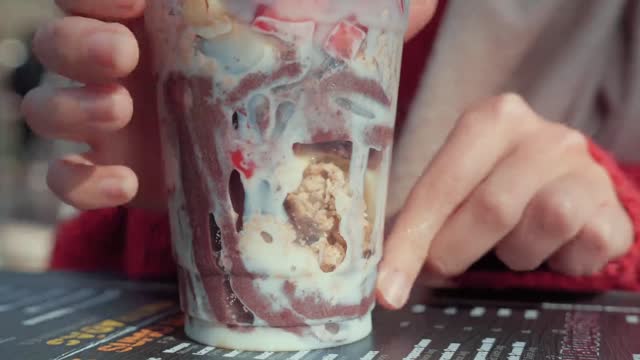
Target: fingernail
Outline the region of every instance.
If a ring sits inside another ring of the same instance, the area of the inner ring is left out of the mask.
[[[411,288],[411,284],[406,274],[395,270],[393,271],[381,270],[378,281],[378,287],[385,301],[391,306],[398,309],[404,306],[408,299]]]
[[[130,198],[135,190],[131,181],[126,180],[128,179],[116,178],[105,178],[98,185],[100,193],[107,198],[120,201],[127,200]]]
[[[97,32],[89,37],[87,46],[89,58],[93,61],[95,61],[100,65],[104,67],[111,68],[115,67],[114,50],[122,39],[123,41],[123,37],[117,33],[113,32]]]

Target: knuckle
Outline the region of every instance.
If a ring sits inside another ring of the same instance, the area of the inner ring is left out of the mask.
[[[555,123],[549,123],[548,125],[551,129],[553,141],[558,149],[566,151],[577,150],[582,150],[587,148],[587,142],[586,138],[580,131],[570,128],[563,124]]]
[[[501,122],[510,121],[515,116],[520,116],[527,108],[526,102],[524,100],[520,95],[513,93],[506,93],[497,96],[488,101],[483,110],[492,115],[493,121]]]
[[[474,212],[474,216],[483,223],[498,229],[509,229],[516,225],[518,220],[518,214],[514,208],[512,196],[507,191],[494,191],[486,189],[479,192],[473,202]]]
[[[549,192],[541,194],[535,201],[533,208],[533,214],[529,215],[533,217],[535,225],[544,233],[549,234],[565,239],[574,236],[578,231],[580,225],[573,214],[575,213],[574,202],[566,196]]]
[[[521,117],[527,113],[528,106],[525,101],[520,95],[513,93],[506,93],[494,97],[486,101],[473,105],[464,112],[460,120],[461,126],[467,127],[480,126],[490,126],[493,128],[499,128],[512,126],[514,117]]]
[[[489,104],[491,108],[492,112],[500,117],[508,116],[521,113],[523,109],[527,107],[526,103],[523,98],[519,95],[515,93],[507,93],[496,96]]]

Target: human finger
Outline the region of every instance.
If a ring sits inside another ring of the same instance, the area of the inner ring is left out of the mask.
[[[575,148],[583,149],[584,143],[583,137],[555,126],[545,124],[535,133],[527,137],[499,162],[491,172],[473,191],[465,201],[447,221],[434,240],[425,263],[426,269],[444,277],[457,276],[465,271],[483,256],[489,252],[518,225],[527,206],[537,192],[547,184],[569,170],[571,165],[564,161],[550,161],[558,157],[571,159],[571,154],[576,153]],[[527,242],[526,246],[533,245]]]
[[[39,29],[34,37],[34,52],[42,63],[49,69],[73,80],[84,83],[109,83],[129,75],[135,68],[139,59],[139,50],[135,35],[125,26],[118,23],[106,23],[98,20],[80,17],[66,17],[55,20]]]
[[[29,92],[25,97],[22,103],[21,110],[31,128],[38,134],[44,137],[58,139],[63,139],[80,142],[91,142],[91,139],[102,136],[122,128],[128,124],[133,114],[133,105],[131,97],[126,88],[117,84],[103,86],[91,86],[63,88],[56,88],[48,86],[41,86]]]
[[[502,95],[473,107],[462,116],[451,136],[413,188],[405,205],[398,215],[385,245],[378,283],[379,296],[383,304],[393,308],[401,307],[406,301],[412,284],[422,268],[433,239],[452,212],[459,207],[477,185],[486,177],[500,160],[534,124],[530,121],[524,122],[519,119],[535,116],[520,97],[513,95]]]
[[[74,155],[55,161],[50,168],[47,177],[47,182],[51,190],[64,202],[82,210],[87,210],[124,205],[133,199],[137,191],[138,185],[137,177],[130,168],[122,166],[97,166],[85,156]]]
[[[569,173],[549,183],[536,194],[529,204],[520,223],[496,248],[496,254],[500,260],[513,270],[518,271],[531,271],[536,269],[540,266],[562,247],[573,239],[597,210],[606,195],[599,189],[600,185],[599,176],[592,171],[582,171],[578,170]]]
[[[99,19],[104,19],[125,20],[141,16],[145,6],[145,0],[102,0],[98,1],[94,0],[55,0],[58,7],[66,13],[91,17]]]
[[[620,205],[607,204],[600,207],[593,215],[574,239],[563,247],[550,258],[548,262],[550,268],[555,271],[572,276],[583,276],[592,275],[600,271],[608,263],[626,254],[632,245],[633,241],[633,227],[627,213]]]

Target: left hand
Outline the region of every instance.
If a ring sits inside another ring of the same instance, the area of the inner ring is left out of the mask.
[[[572,276],[588,275],[597,272],[610,261],[625,254],[633,243],[633,226],[625,210],[619,201],[613,184],[606,171],[590,155],[586,138],[579,132],[541,118],[517,95],[502,95],[474,106],[462,115],[449,138],[415,185],[404,207],[398,215],[385,245],[378,283],[379,301],[388,308],[401,308],[406,302],[411,288],[422,269],[436,277],[449,278],[462,274],[474,263],[492,250],[503,263],[514,271],[531,271],[546,262],[552,270]]]
[[[43,85],[32,90],[23,100],[22,112],[32,130],[41,136],[57,140],[61,139],[88,144],[91,150],[83,154],[67,156],[52,163],[47,176],[49,187],[64,202],[82,210],[101,209],[127,205],[152,210],[166,211],[166,195],[162,159],[159,155],[161,148],[156,107],[155,81],[152,77],[150,52],[143,20],[145,6],[154,0],[55,0],[61,10],[68,14],[40,27],[34,39],[34,50],[40,61],[47,69],[85,85],[59,88]],[[416,0],[411,3],[406,41],[414,36],[432,19],[438,0]]]

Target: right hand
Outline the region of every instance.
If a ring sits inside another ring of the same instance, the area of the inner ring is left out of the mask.
[[[40,27],[34,38],[34,52],[47,69],[84,85],[62,88],[53,88],[45,84],[31,91],[23,100],[22,111],[30,127],[38,134],[47,138],[68,140],[88,144],[90,150],[84,154],[72,155],[54,161],[50,167],[47,179],[49,187],[63,201],[82,210],[112,207],[128,204],[146,208],[161,209],[166,207],[156,109],[155,88],[145,50],[140,48],[138,40],[144,35],[142,16],[145,0],[56,0],[57,4],[68,16],[53,21]]]
[[[151,209],[165,209],[166,205],[156,103],[155,82],[151,73],[142,20],[146,0],[56,0],[57,5],[69,15],[41,27],[34,38],[34,50],[41,62],[50,70],[85,85],[79,87],[53,88],[45,85],[32,90],[23,100],[22,111],[32,129],[41,136],[56,139],[62,139],[89,144],[90,150],[85,154],[68,156],[53,162],[48,173],[48,186],[63,201],[79,209],[95,209],[129,205]],[[432,17],[437,0],[412,1],[410,23],[407,39],[418,32]]]

